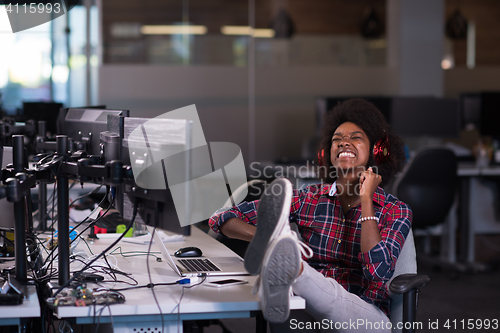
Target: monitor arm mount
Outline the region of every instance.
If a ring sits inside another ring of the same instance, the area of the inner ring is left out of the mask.
[[[12,136],[13,144],[13,167],[2,170],[2,179],[5,185],[0,187],[0,198],[5,198],[9,201],[14,203],[15,215],[15,250],[16,278],[21,282],[27,282],[27,262],[25,245],[26,241],[26,230],[32,233],[31,206],[30,189],[40,182],[50,183],[57,182],[58,214],[59,284],[63,285],[70,279],[69,262],[69,250],[70,246],[69,229],[69,189],[68,182],[70,178],[82,182],[91,182],[113,186],[118,186],[128,179],[133,179],[132,168],[118,160],[112,160],[101,166],[99,156],[87,156],[86,152],[78,151],[70,155],[68,151],[68,137],[63,135],[56,136],[57,148],[57,157],[34,170],[25,170],[23,136],[19,135]]]
[[[16,123],[12,120],[8,119],[0,120],[0,138],[3,145],[7,145],[7,139],[14,135],[23,134],[29,137],[34,137],[36,134],[36,124],[34,120],[29,120],[24,123]]]

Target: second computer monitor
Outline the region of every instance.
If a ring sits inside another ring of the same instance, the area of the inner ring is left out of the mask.
[[[109,114],[113,114],[128,117],[130,112],[126,110],[89,109],[70,108],[67,111],[61,134],[67,135],[73,142],[75,150],[85,150],[90,155],[100,155],[100,133],[107,131],[108,127],[107,122],[107,118]]]
[[[121,160],[126,165],[131,165],[136,177],[128,180],[115,190],[115,201],[114,205],[122,214],[125,219],[132,220],[134,204],[139,205],[135,222],[141,223],[182,234],[190,235],[190,226],[181,225],[181,219],[188,220],[190,215],[189,202],[184,201],[182,207],[175,205],[175,196],[166,177],[166,173],[172,159],[178,176],[185,179],[186,189],[190,175],[191,163],[189,159],[183,159],[190,156],[190,136],[191,127],[189,122],[185,120],[157,119],[150,123],[151,119],[126,117],[121,120],[114,116],[108,116],[108,131],[101,138],[103,145],[114,141],[112,136],[118,136],[122,147]],[[187,198],[189,192],[183,192]],[[169,155],[173,158],[165,158]],[[143,170],[140,166],[146,166]]]

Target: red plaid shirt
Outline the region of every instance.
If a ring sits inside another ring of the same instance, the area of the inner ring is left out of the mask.
[[[411,227],[412,213],[410,207],[379,187],[374,194],[373,198],[375,215],[380,219],[378,224],[382,240],[368,252],[361,253],[360,249],[361,231],[361,224],[357,221],[361,216],[361,205],[352,208],[344,215],[340,202],[336,194],[330,195],[330,188],[336,184],[316,184],[293,192],[290,214],[290,221],[297,224],[303,241],[310,246],[314,253],[313,257],[307,260],[310,265],[327,277],[333,278],[348,291],[359,296],[364,300],[379,307],[382,311],[388,315],[390,310],[390,300],[385,283],[392,277],[397,259]],[[255,225],[257,221],[257,211],[258,201],[243,202],[227,211],[215,215],[210,219],[209,224],[214,231],[219,232],[219,226],[230,218],[237,217]]]

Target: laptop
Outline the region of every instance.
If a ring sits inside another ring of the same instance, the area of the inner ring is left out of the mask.
[[[204,256],[195,258],[177,258],[170,255],[158,232],[154,232],[154,241],[159,248],[164,258],[170,267],[181,277],[193,277],[205,275],[210,276],[244,275],[249,275],[244,268],[243,262],[240,257],[235,256],[231,257],[211,257],[209,258]]]

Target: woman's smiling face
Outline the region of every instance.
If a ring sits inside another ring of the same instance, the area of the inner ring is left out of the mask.
[[[369,139],[365,132],[360,127],[353,123],[349,122],[345,122],[336,129],[332,137],[331,154],[331,164],[338,169],[342,169],[342,170],[361,167],[366,168],[370,154],[370,144]]]

